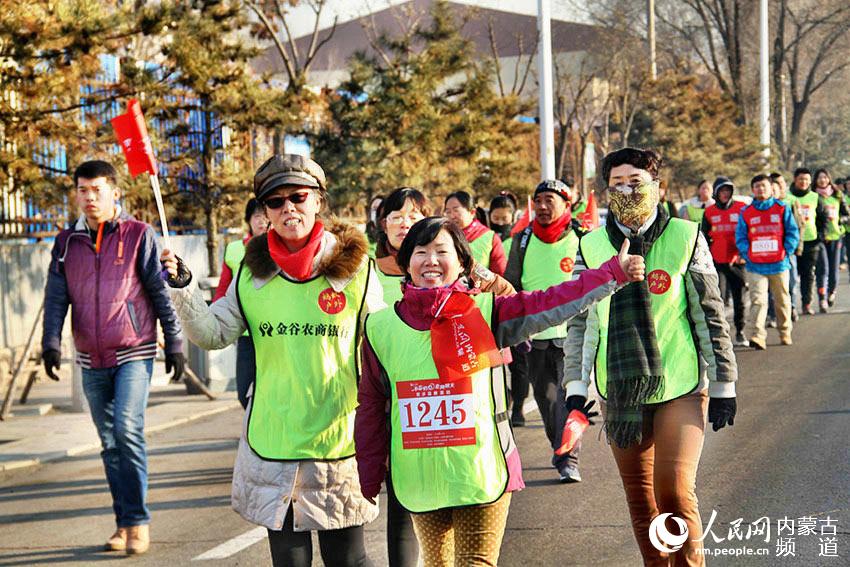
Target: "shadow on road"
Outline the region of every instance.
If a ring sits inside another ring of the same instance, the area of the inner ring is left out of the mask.
[[[0,553],[0,566],[5,567],[55,563],[81,563],[88,564],[103,561],[113,560],[122,556],[117,553],[105,553],[102,546],[86,546],[82,547],[58,548],[54,547],[47,549],[38,548],[14,553]]]

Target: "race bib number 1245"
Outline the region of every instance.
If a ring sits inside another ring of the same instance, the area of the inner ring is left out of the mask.
[[[476,441],[472,387],[472,381],[469,376],[450,381],[442,381],[438,379],[401,382],[396,383],[399,415],[404,449],[420,449],[455,446],[474,445]]]

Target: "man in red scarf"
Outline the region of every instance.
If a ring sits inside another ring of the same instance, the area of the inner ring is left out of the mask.
[[[571,218],[571,189],[559,180],[545,180],[535,188],[533,204],[535,217],[530,226],[513,236],[507,267],[504,276],[518,290],[533,291],[546,289],[551,286],[574,278],[573,270],[580,237],[583,233],[580,224]],[[548,439],[553,449],[559,449],[562,431],[566,418],[565,391],[562,386],[564,374],[564,346],[567,336],[567,325],[563,324],[549,329],[532,337],[532,348],[528,355],[529,376]],[[552,464],[558,471],[561,482],[579,482],[578,457],[581,445],[579,441],[572,451],[563,455],[553,455]],[[513,412],[522,412],[521,408],[514,407]]]

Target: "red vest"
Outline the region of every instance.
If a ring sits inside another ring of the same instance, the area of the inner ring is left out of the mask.
[[[738,201],[733,201],[727,209],[721,209],[715,204],[705,209],[705,216],[710,225],[710,251],[715,262],[719,264],[730,264],[738,252],[735,241],[735,235],[740,212],[747,205]]]
[[[761,264],[775,263],[784,260],[786,253],[784,247],[784,206],[777,202],[768,209],[761,211],[752,206],[747,207],[742,214],[747,227],[749,246],[748,256],[750,261]]]

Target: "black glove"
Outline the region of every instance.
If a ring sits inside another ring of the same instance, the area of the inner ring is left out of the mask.
[[[176,353],[167,353],[165,356],[165,369],[167,374],[173,370],[173,373],[170,380],[171,383],[175,383],[179,382],[183,375],[184,371],[185,359],[183,353],[178,352]]]
[[[61,355],[58,350],[48,349],[43,352],[42,355],[45,371],[50,378],[55,381],[59,381],[60,379],[53,371],[54,369],[59,370],[61,359]]]
[[[591,411],[597,400],[593,400],[588,403],[586,397],[578,395],[572,395],[567,398],[566,403],[566,407],[567,417],[572,410],[578,410],[585,414],[588,419],[590,425],[594,425],[595,423],[592,419],[600,414],[596,411]]]
[[[708,410],[708,421],[713,424],[713,430],[717,431],[727,425],[734,426],[734,419],[737,411],[736,398],[710,398]]]
[[[165,270],[163,270],[163,277],[171,288],[184,288],[191,282],[192,278],[191,272],[180,257],[176,257],[177,261],[177,276],[172,276]]]

